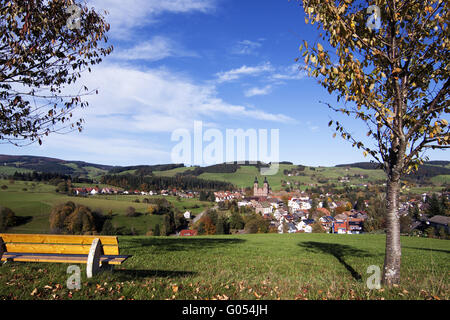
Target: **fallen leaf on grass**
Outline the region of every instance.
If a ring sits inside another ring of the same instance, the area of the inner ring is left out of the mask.
[[[38,290],[36,287],[31,293],[31,296],[33,296],[37,294]]]
[[[173,285],[172,288],[173,292],[176,293],[178,292],[179,287],[177,285]]]

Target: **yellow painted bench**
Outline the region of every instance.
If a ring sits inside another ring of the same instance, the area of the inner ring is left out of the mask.
[[[0,234],[0,255],[1,261],[34,262],[67,263],[71,263],[76,264],[80,263],[87,264],[87,276],[90,278],[100,271],[114,265],[121,265],[130,255],[119,255],[119,248],[117,236],[54,235],[46,234]]]

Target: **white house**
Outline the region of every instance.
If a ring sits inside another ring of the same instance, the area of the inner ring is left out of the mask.
[[[296,225],[298,226],[296,226],[299,231],[304,231],[306,233],[311,233],[312,231],[312,227],[311,225],[306,223],[306,222],[302,220],[303,221],[301,221]]]
[[[251,203],[247,201],[243,200],[245,201],[241,201],[237,202],[238,207],[248,206],[252,204]]]

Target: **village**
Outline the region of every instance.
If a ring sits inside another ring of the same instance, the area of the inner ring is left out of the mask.
[[[320,194],[318,199],[314,198],[307,192],[273,192],[266,178],[260,188],[258,180],[255,176],[251,195],[243,188],[232,191],[214,191],[214,201],[218,206],[226,202],[236,202],[239,208],[244,207],[260,215],[266,220],[270,222],[270,227],[280,233],[312,233],[314,225],[318,225],[322,228],[321,232],[341,234],[359,234],[364,232],[364,222],[369,218],[367,210],[370,202],[364,199],[363,208],[359,208],[345,200],[339,201],[332,201],[329,193]],[[71,189],[74,196],[104,195],[173,196],[180,198],[191,199],[198,198],[202,192],[178,190],[176,188],[158,191],[146,190],[124,190],[117,188],[82,187]],[[450,220],[449,216],[439,215],[429,218],[425,215],[420,214],[410,225],[410,232],[415,229],[423,231],[426,227],[432,226],[436,228],[444,228],[448,234]],[[411,208],[416,207],[422,211],[426,206],[427,194],[423,193],[420,198],[412,198],[400,203],[399,212],[401,216],[406,216]],[[192,215],[188,210],[184,214],[185,219],[191,219]],[[185,230],[180,235],[192,235],[191,231]],[[446,193],[444,196],[448,199],[450,195]]]

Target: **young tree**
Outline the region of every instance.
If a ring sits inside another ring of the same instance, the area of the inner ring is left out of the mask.
[[[42,143],[41,138],[52,132],[63,132],[82,129],[82,118],[72,122],[73,111],[78,107],[86,107],[89,103],[81,101],[81,96],[94,93],[84,86],[81,90],[67,87],[77,81],[85,71],[91,71],[90,67],[101,62],[102,57],[112,53],[112,47],[101,47],[101,41],[107,42],[106,34],[110,27],[101,15],[77,1],[67,0],[0,0],[0,139],[15,145],[21,145],[35,141]],[[76,94],[69,92],[77,90]]]
[[[450,41],[448,36],[449,2],[440,0],[385,0],[365,1],[347,0],[339,1],[303,0],[303,7],[306,14],[306,23],[317,24],[318,29],[325,31],[319,35],[321,39],[328,42],[327,49],[324,42],[311,46],[305,41],[300,47],[309,75],[317,78],[320,84],[331,93],[336,95],[338,106],[325,103],[331,109],[347,116],[353,116],[367,125],[367,138],[358,138],[344,128],[342,122],[331,120],[328,126],[334,125],[337,133],[378,162],[386,174],[387,220],[385,260],[382,281],[387,287],[400,282],[401,253],[398,202],[401,177],[416,169],[426,158],[424,152],[429,149],[448,148],[450,139],[448,122],[443,116],[450,111],[448,100],[450,79],[449,75]]]
[[[153,231],[153,235],[156,236],[160,236],[160,225],[158,224],[156,224]]]
[[[445,214],[445,210],[442,206],[442,204],[437,195],[438,194],[433,193],[431,197],[427,197],[426,201],[427,207],[426,211],[425,211],[429,218],[430,218],[436,215],[443,215]]]

